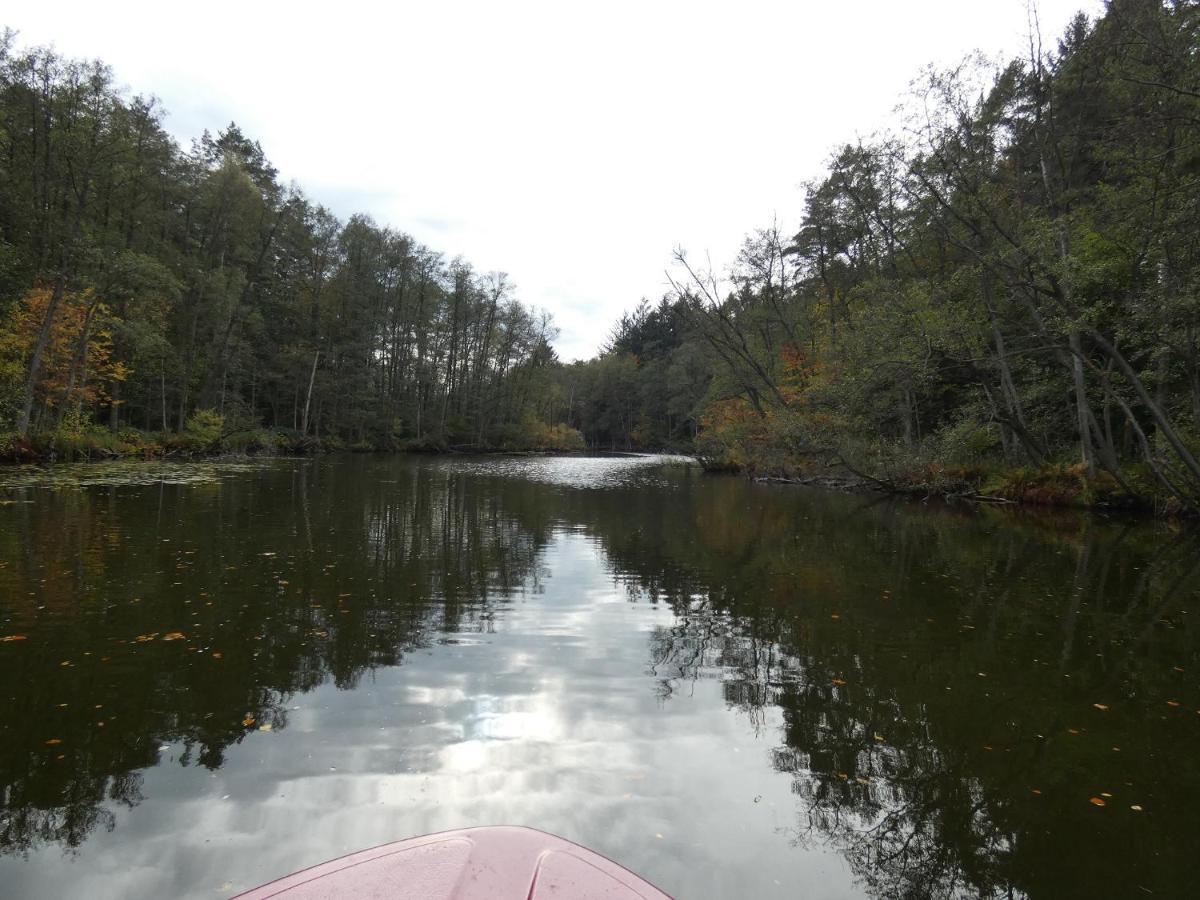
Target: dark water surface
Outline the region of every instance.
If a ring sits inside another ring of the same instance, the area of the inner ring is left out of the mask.
[[[57,468],[42,476],[0,472],[0,895],[18,897],[219,897],[345,852],[430,831],[480,824],[530,824],[583,843],[627,865],[681,898],[918,896],[1195,897],[1200,829],[1200,551],[1194,538],[1162,526],[974,508],[953,509],[714,478],[660,459],[479,459],[345,458],[229,465]]]

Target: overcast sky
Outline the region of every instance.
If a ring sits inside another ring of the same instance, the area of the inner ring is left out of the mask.
[[[923,64],[950,64],[972,50],[1009,57],[1027,47],[1027,0],[877,0],[801,2],[497,2],[270,2],[140,3],[7,0],[0,23],[18,29],[21,45],[53,44],[66,55],[102,58],[132,91],[160,96],[168,112],[167,127],[185,145],[205,128],[216,131],[232,120],[260,142],[283,176],[342,216],[362,211],[451,256],[461,254],[481,270],[507,270],[525,302],[551,310],[562,333],[557,345],[563,359],[591,356],[617,316],[644,295],[656,300],[665,290],[664,269],[676,244],[725,267],[748,231],[777,219],[790,230],[799,221],[803,181],[819,174],[835,146],[879,129]],[[1097,14],[1099,0],[1039,0],[1039,16],[1048,44],[1078,9]]]

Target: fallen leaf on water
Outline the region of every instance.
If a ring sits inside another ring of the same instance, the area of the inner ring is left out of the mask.
[[[1106,705],[1101,703],[1094,703],[1093,706],[1098,710],[1102,711],[1106,711],[1110,708]]]
[[[1176,708],[1180,706],[1180,702],[1173,700],[1167,700],[1167,705]]]
[[[848,780],[849,777],[847,773],[841,772],[837,773],[837,777],[842,780]]]
[[[1106,806],[1106,801],[1100,797],[1094,796],[1088,801],[1093,805],[1101,807]]]
[[[251,726],[255,721],[255,717],[248,712],[242,721],[242,724],[247,727]]]
[[[884,737],[878,733],[874,733],[874,741],[881,742],[886,741]]]
[[[845,680],[838,678],[834,678],[831,683],[835,685],[840,686],[844,685],[847,683]]]
[[[182,639],[184,638],[184,633],[176,631],[172,631],[165,634],[162,639],[165,641],[170,641]]]
[[[1067,732],[1073,735],[1077,735],[1079,734],[1079,730],[1074,728],[1069,728]]]
[[[831,619],[834,620],[838,620],[840,619],[840,615],[835,613],[836,614],[831,614]]]
[[[1032,788],[1032,793],[1036,795],[1041,795],[1042,791],[1039,789],[1034,788],[1033,790]]]
[[[1143,806],[1136,804],[1130,806],[1131,811],[1139,812],[1143,811]]]
[[[258,730],[261,732],[272,732],[273,728],[272,724],[269,723],[259,726]]]
[[[62,740],[58,738],[53,738],[44,742],[48,746],[52,746],[57,745],[62,743]]]
[[[0,638],[0,642],[6,642],[23,641],[27,639],[27,636],[23,634],[14,634]]]
[[[211,654],[213,658],[218,660],[223,658],[223,653],[219,651],[215,651]]]

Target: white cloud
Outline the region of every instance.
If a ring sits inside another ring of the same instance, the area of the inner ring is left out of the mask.
[[[360,211],[405,230],[449,255],[462,254],[481,269],[510,272],[524,301],[552,310],[561,329],[560,356],[590,356],[619,312],[664,290],[663,270],[676,243],[725,263],[737,249],[743,234],[777,216],[789,228],[800,214],[802,181],[817,174],[833,146],[880,127],[917,69],[929,62],[950,63],[973,49],[1012,55],[1027,46],[1025,0],[966,3],[956,0],[761,3],[651,2],[598,4],[489,2],[395,3],[106,3],[9,1],[3,22],[22,31],[22,43],[54,43],[64,54],[102,57],[134,91],[158,94],[171,114],[167,125],[183,142],[234,120],[259,141],[282,173],[343,216]],[[1095,15],[1098,0],[1041,0],[1039,13],[1048,43],[1079,7]]]

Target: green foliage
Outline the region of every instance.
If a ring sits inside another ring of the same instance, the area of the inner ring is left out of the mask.
[[[199,409],[188,420],[182,434],[183,445],[190,450],[203,451],[214,449],[220,443],[225,427],[225,417],[212,409]]]

